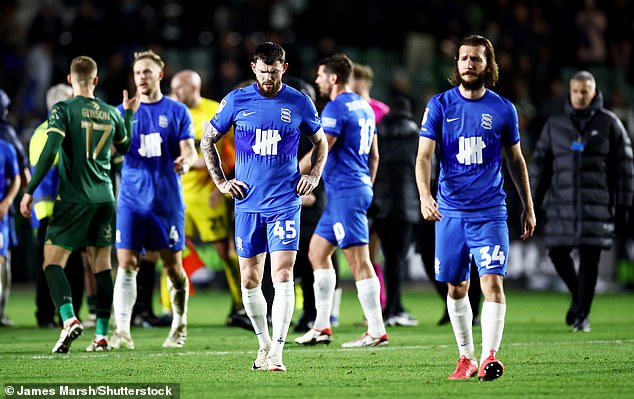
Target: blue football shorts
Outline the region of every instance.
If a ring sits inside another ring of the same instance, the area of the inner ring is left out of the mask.
[[[353,246],[360,245],[367,245],[369,242],[369,229],[368,224],[367,211],[372,201],[373,195],[372,187],[366,186],[362,186],[353,189],[349,189],[339,192],[335,195],[328,195],[327,200],[327,205],[314,231],[314,234],[321,236],[332,244],[343,249]]]
[[[235,243],[237,255],[244,258],[250,258],[265,252],[272,252],[284,250],[292,250],[297,251],[299,247],[300,219],[301,206],[294,206],[288,209],[265,212],[251,212],[235,211]]]
[[[435,262],[435,276],[437,281],[447,282],[457,284],[463,281],[469,280],[471,259],[473,259],[478,267],[479,275],[490,274],[506,275],[507,258],[509,247],[509,234],[506,220],[497,219],[486,221],[472,221],[467,219],[444,216],[442,220],[436,223]]]
[[[162,213],[152,212],[146,213],[137,211],[124,206],[119,206],[117,210],[116,225],[116,235],[115,244],[116,248],[127,249],[141,252],[168,249],[174,252],[183,250],[185,246],[184,221],[184,210]]]

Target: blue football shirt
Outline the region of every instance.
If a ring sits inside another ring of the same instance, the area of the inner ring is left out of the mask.
[[[434,96],[428,103],[422,119],[420,136],[435,140],[437,144],[437,153],[440,164],[439,184],[437,198],[439,210],[447,216],[472,218],[506,218],[506,195],[503,187],[504,181],[502,169],[502,147],[516,144],[520,140],[517,111],[510,101],[490,90],[486,90],[485,95],[477,100],[466,99],[460,93],[458,87],[449,90]]]
[[[214,117],[210,122],[220,133],[227,133],[233,125],[236,154],[235,174],[237,180],[243,181],[249,186],[246,197],[235,201],[236,210],[247,212],[259,212],[263,210],[280,210],[301,205],[296,189],[300,176],[297,153],[300,134],[313,135],[318,131],[321,125],[315,105],[308,96],[284,84],[278,94],[274,97],[262,96],[255,83],[249,86],[232,91],[222,100]]]
[[[329,152],[323,173],[323,178],[326,191],[330,194],[346,189],[367,185],[372,185],[368,163],[368,155],[370,151],[373,138],[376,133],[374,112],[366,100],[354,92],[345,92],[340,94],[333,100],[327,103],[322,112],[322,123],[325,133],[337,137],[337,140]]]
[[[161,100],[155,103],[141,103],[140,108],[135,112],[130,150],[125,155],[121,173],[121,180],[118,204],[142,212],[167,212],[184,209],[184,203],[181,179],[180,175],[174,172],[173,160],[180,155],[180,141],[194,138],[192,119],[185,105],[164,95]],[[120,104],[118,108],[123,115],[123,108]]]

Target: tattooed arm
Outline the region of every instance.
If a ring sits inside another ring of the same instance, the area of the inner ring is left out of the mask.
[[[219,191],[224,194],[228,194],[235,199],[240,199],[244,198],[249,187],[246,183],[233,179],[228,181],[222,167],[220,158],[216,144],[223,135],[219,132],[210,124],[207,128],[203,136],[200,144],[200,148],[208,170],[210,175],[214,181]]]

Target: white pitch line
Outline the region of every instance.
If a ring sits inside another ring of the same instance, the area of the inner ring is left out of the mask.
[[[165,351],[149,353],[142,353],[131,350],[113,350],[106,353],[90,354],[48,355],[22,356],[22,358],[28,358],[36,360],[43,359],[86,358],[101,358],[105,357],[110,358],[120,358],[126,355],[134,354],[145,357],[184,356],[219,356],[238,355],[255,354],[256,350],[244,351],[190,351],[182,352],[165,350]],[[318,346],[307,348],[289,347],[285,347],[284,352],[310,353],[339,352],[356,352],[372,350],[386,351],[449,348],[454,346],[454,344],[437,344],[435,345],[425,345],[393,346],[370,348],[338,348],[334,347]],[[622,340],[619,339],[615,340],[568,341],[546,343],[542,343],[542,345],[595,345],[634,344],[634,339],[628,339]],[[503,344],[506,346],[534,346],[536,342],[513,342]]]

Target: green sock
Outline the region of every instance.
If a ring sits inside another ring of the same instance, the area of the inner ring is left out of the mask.
[[[52,264],[45,268],[45,274],[51,297],[56,308],[58,308],[62,319],[64,321],[75,317],[74,311],[72,305],[72,298],[71,289],[65,274],[61,266]]]
[[[109,318],[97,318],[96,321],[96,329],[95,334],[98,335],[108,336],[109,324]]]
[[[96,332],[97,335],[107,335],[113,299],[113,293],[114,287],[111,270],[109,269],[95,274],[96,284],[97,288],[96,297],[96,317],[97,315]]]

